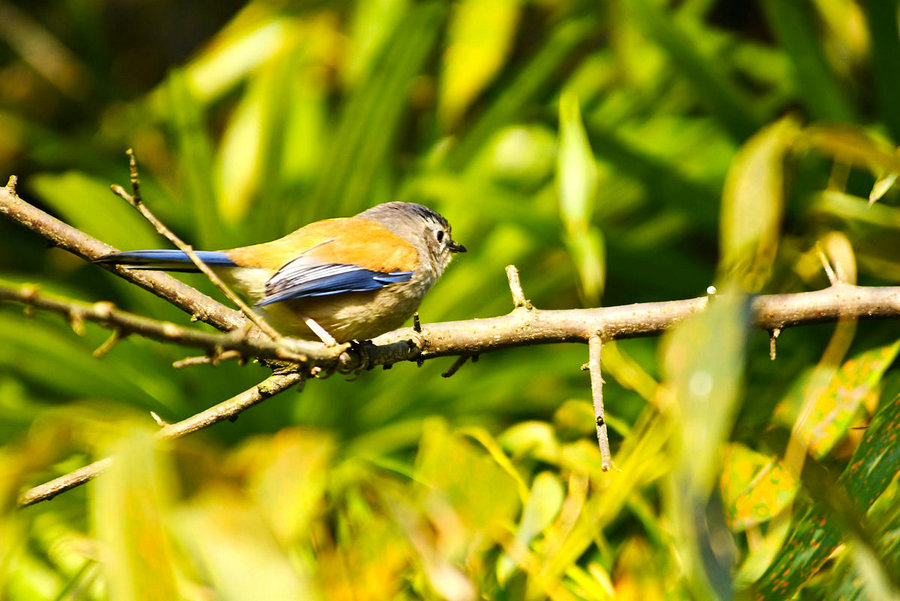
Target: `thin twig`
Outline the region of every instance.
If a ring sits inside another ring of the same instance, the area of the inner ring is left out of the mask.
[[[116,185],[110,186],[113,193],[123,199],[140,212],[143,217],[154,226],[158,233],[170,241],[180,250],[185,253],[195,266],[255,325],[273,340],[278,342],[282,336],[258,314],[253,311],[250,307],[223,282],[220,277],[202,261],[192,248],[184,242],[150,211],[141,199],[139,185],[136,160],[133,149],[128,149],[127,153],[129,158],[130,176],[133,193],[129,195],[122,186]]]
[[[611,464],[610,452],[603,400],[603,383],[601,368],[601,355],[603,340],[598,334],[590,336],[589,343],[589,360],[588,364],[590,375],[597,435],[601,456],[601,466],[603,471],[609,471]]]
[[[98,348],[94,350],[93,355],[94,358],[101,358],[110,352],[118,341],[122,338],[122,330],[117,328],[112,331],[110,336]]]
[[[156,435],[161,439],[177,439],[227,419],[231,419],[252,406],[303,381],[305,377],[301,372],[280,373],[273,374],[257,385],[202,412],[176,423],[164,425]],[[42,501],[51,499],[56,495],[86,483],[108,469],[114,459],[107,457],[60,477],[31,489],[21,494],[18,501],[20,508]]]
[[[209,364],[216,366],[223,361],[236,359],[241,365],[245,360],[244,356],[239,351],[233,350],[228,350],[217,354],[189,357],[173,362],[173,368],[180,369],[185,367]]]
[[[446,371],[442,373],[442,378],[448,378],[453,376],[469,359],[471,355],[460,355],[456,360]]]
[[[530,301],[525,296],[522,288],[518,271],[514,265],[508,265],[506,268],[506,274],[508,278],[510,290],[515,308],[523,308],[530,311],[533,307]]]

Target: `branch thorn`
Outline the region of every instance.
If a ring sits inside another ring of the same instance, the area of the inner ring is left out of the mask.
[[[161,418],[156,412],[152,411],[149,412],[151,416],[155,422],[159,427],[164,427],[170,424]]]
[[[817,242],[816,247],[817,254],[822,264],[825,272],[831,285],[834,286],[838,285],[842,283],[822,248]]]
[[[776,358],[776,354],[777,340],[780,335],[782,331],[780,327],[776,327],[770,330],[769,345],[770,346],[769,351],[770,360],[774,361]]]

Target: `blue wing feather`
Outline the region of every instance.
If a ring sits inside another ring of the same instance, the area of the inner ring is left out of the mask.
[[[179,250],[146,250],[130,251],[115,253],[98,258],[95,262],[126,265],[134,269],[154,269],[170,271],[193,272],[198,271],[185,253]],[[195,251],[201,260],[211,266],[234,267],[237,265],[222,251]]]
[[[263,306],[277,302],[293,299],[334,295],[349,292],[360,292],[377,290],[391,284],[406,282],[414,275],[412,271],[386,273],[366,269],[355,265],[341,264],[310,264],[309,260],[302,258],[285,265],[266,283],[266,295],[256,306]]]

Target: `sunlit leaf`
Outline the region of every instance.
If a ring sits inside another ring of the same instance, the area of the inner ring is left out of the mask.
[[[260,170],[260,148],[262,129],[262,114],[265,102],[260,86],[253,86],[230,115],[229,122],[225,128],[216,159],[217,201],[221,218],[233,224],[239,223],[245,216],[250,207],[250,201],[259,184]]]
[[[331,438],[321,433],[296,429],[283,429],[268,441],[259,441],[246,450],[248,456],[244,459],[250,461],[249,486],[262,512],[268,521],[275,536],[284,543],[289,543],[297,539],[304,539],[308,534],[311,520],[323,509],[327,473],[334,450]]]
[[[119,600],[169,600],[180,597],[175,580],[176,568],[172,544],[167,535],[166,512],[174,492],[171,478],[154,438],[146,433],[122,441],[115,449],[116,458],[108,472],[94,483],[93,514],[99,538],[107,545],[108,554],[103,555],[104,571],[112,598]]]
[[[900,341],[889,345],[862,352],[845,362],[831,380],[826,390],[818,396],[811,410],[799,426],[799,431],[808,441],[810,451],[816,458],[822,458],[845,436],[863,402],[872,395],[878,396],[878,385],[884,373],[894,360],[900,350]]]
[[[188,505],[180,508],[177,514],[178,534],[181,543],[208,579],[208,583],[220,598],[229,600],[270,599],[274,601],[318,598],[317,592],[294,567],[285,551],[272,535],[266,523],[247,501],[233,490],[223,485],[214,485],[201,493]]]
[[[536,458],[549,463],[556,462],[559,454],[559,445],[552,427],[545,422],[522,422],[512,426],[499,436],[499,441],[508,452],[515,458],[527,456]]]
[[[455,5],[448,27],[447,47],[444,53],[439,103],[439,113],[446,127],[452,127],[473,100],[493,78],[502,65],[514,38],[514,32],[518,19],[521,0],[463,0]]]
[[[623,542],[616,557],[616,563],[613,569],[614,598],[623,601],[662,601],[667,598],[661,574],[653,566],[658,565],[658,559],[654,557],[652,548],[642,540],[637,538],[632,538]]]
[[[193,92],[201,101],[207,102],[217,98],[282,49],[294,32],[287,19],[272,16],[265,10],[259,10],[266,5],[255,4],[241,15],[230,26],[226,28],[187,66],[185,74]]]
[[[878,179],[873,186],[868,198],[870,205],[881,199],[894,184],[899,174],[896,171],[883,176]]]
[[[343,80],[348,87],[354,87],[369,74],[375,60],[385,44],[391,42],[391,35],[398,22],[408,9],[410,0],[360,0],[354,3],[354,11],[350,26],[345,59],[341,74]]]
[[[742,444],[732,443],[727,446],[723,458],[723,467],[720,486],[729,526],[736,532],[771,519],[791,503],[799,485],[790,475],[784,467],[773,458],[754,451]]]
[[[720,265],[725,272],[733,274],[747,292],[759,292],[767,282],[777,250],[784,202],[784,160],[797,135],[798,126],[792,119],[787,118],[763,129],[748,141],[733,160],[727,176],[723,193],[720,229]]]
[[[417,480],[428,484],[432,494],[439,494],[457,514],[467,529],[474,531],[497,528],[512,517],[512,513],[518,505],[518,493],[516,481],[485,452],[478,450],[466,440],[448,432],[444,423],[433,419],[426,424],[416,463]],[[483,502],[486,495],[492,499],[490,503]],[[455,468],[448,471],[447,466],[452,464]]]
[[[325,537],[317,545],[315,561],[318,579],[321,583],[326,599],[368,601],[380,601],[393,598],[405,584],[404,572],[415,559],[415,552],[402,529],[398,527],[390,517],[374,512],[367,506],[358,512],[348,510],[340,516],[341,531],[331,545]],[[350,490],[347,496],[347,505],[358,507],[365,504],[354,499],[362,491]]]
[[[806,127],[797,139],[798,147],[807,147],[832,157],[836,160],[857,164],[879,172],[900,172],[900,157],[892,146],[886,142],[877,140],[859,128],[841,124],[826,125],[820,124]]]
[[[550,472],[542,472],[535,477],[530,494],[523,510],[521,519],[517,528],[515,538],[516,543],[523,548],[528,548],[532,539],[543,531],[556,517],[562,505],[565,493],[563,486],[556,475]],[[515,568],[514,560],[505,553],[498,560],[496,571],[498,580],[501,585],[505,584]]]

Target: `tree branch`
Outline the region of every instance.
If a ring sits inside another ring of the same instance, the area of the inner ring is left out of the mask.
[[[130,270],[122,267],[106,264],[100,266],[168,301],[196,319],[207,323],[221,330],[231,330],[245,327],[247,322],[244,316],[165,273],[154,271]],[[22,200],[15,192],[15,178],[13,177],[8,185],[0,189],[0,214],[40,235],[49,242],[90,262],[98,258],[119,250],[94,238],[68,225]]]
[[[141,214],[147,221],[153,225],[157,232],[186,254],[191,261],[210,281],[219,290],[236,306],[247,319],[261,330],[272,340],[278,341],[283,337],[260,316],[253,312],[251,308],[227,286],[217,274],[199,258],[194,249],[183,241],[162,222],[143,202],[140,192],[138,170],[136,159],[133,149],[128,148],[130,180],[132,188],[132,194],[128,194],[121,185],[111,185],[112,192],[127,202]]]
[[[413,359],[417,361],[451,355],[465,357],[510,347],[565,342],[591,343],[595,400],[600,386],[598,331],[607,340],[656,335],[707,307],[710,297],[589,309],[541,310],[533,308],[524,295],[515,267],[506,268],[515,307],[511,313],[493,318],[428,324],[419,328],[405,328],[382,335],[369,343],[331,347],[315,342],[286,339],[272,341],[239,314],[165,274],[103,265],[106,269],[149,290],[196,317],[230,333],[220,334],[201,332],[123,312],[108,303],[87,304],[40,294],[35,287],[0,287],[0,300],[12,300],[67,316],[74,323],[89,319],[114,330],[119,337],[134,333],[164,341],[206,349],[214,360],[228,350],[244,356],[294,361],[298,366],[275,373],[256,387],[179,423],[162,426],[160,437],[174,439],[226,419],[312,375],[346,372]],[[789,326],[842,319],[900,318],[900,287],[860,287],[839,281],[825,289],[812,292],[758,296],[751,303],[751,323],[766,330],[780,332]],[[59,246],[89,261],[117,250],[25,203],[16,195],[12,178],[8,186],[0,189],[0,212]],[[20,501],[24,506],[47,498],[92,479],[113,461],[107,458],[22,494]],[[459,359],[447,376],[463,364]]]
[[[233,418],[241,412],[268,398],[304,381],[305,375],[295,372],[288,373],[274,373],[257,385],[231,398],[180,422],[163,426],[158,433],[158,438],[166,440],[177,439],[224,420]],[[18,503],[21,508],[50,499],[61,493],[86,483],[105,471],[114,461],[114,457],[107,457],[60,477],[26,491],[19,496]]]

